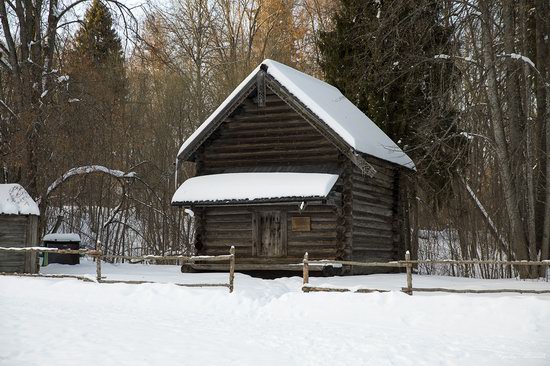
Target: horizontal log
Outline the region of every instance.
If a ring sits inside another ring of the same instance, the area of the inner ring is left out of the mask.
[[[291,231],[291,228],[289,228],[288,236],[293,238],[293,240],[306,239],[336,239],[336,230],[323,230],[301,231]]]
[[[335,207],[330,205],[307,205],[305,209],[306,210],[304,210],[300,212],[296,206],[296,208],[292,207],[289,211],[288,209],[289,214],[305,216],[312,214],[319,215],[319,216],[327,213],[331,213],[331,214],[335,213]]]
[[[222,154],[223,153],[232,153],[253,151],[278,150],[313,148],[320,148],[331,149],[337,154],[337,150],[328,142],[325,142],[320,139],[311,139],[313,140],[300,141],[299,143],[292,141],[293,142],[279,140],[266,142],[244,143],[237,141],[233,141],[230,143],[222,143],[212,144],[208,149],[210,153]]]
[[[212,247],[213,248],[220,249],[220,247],[227,248],[226,252],[230,246],[234,246],[238,248],[241,247],[251,247],[253,243],[252,238],[252,233],[248,238],[242,239],[244,238],[234,239],[209,239],[207,238],[203,240],[203,244],[208,248]]]
[[[369,267],[386,267],[399,268],[406,267],[406,265],[399,261],[377,262],[376,261],[370,262],[351,261],[335,260],[316,260],[308,262],[311,264],[337,264],[354,266]]]
[[[294,237],[290,236],[289,236],[287,240],[288,247],[289,246],[332,246],[336,245],[336,239],[316,238],[303,238],[295,239]]]
[[[264,115],[256,113],[242,114],[237,114],[230,117],[232,121],[255,121],[260,120],[277,122],[287,120],[292,120],[299,119],[300,115],[293,111],[289,111],[287,112],[283,112],[266,114]],[[313,128],[310,125],[309,128]]]
[[[304,165],[311,165],[318,164],[322,161],[323,163],[338,162],[337,155],[333,154],[324,154],[320,156],[288,156],[283,158],[265,157],[260,158],[236,159],[237,158],[229,159],[216,159],[202,160],[205,169],[224,168],[229,166],[254,167],[269,165],[276,165],[285,166],[297,163]]]
[[[215,262],[224,261],[228,261],[231,257],[231,255],[210,255],[188,256],[164,256],[150,255],[136,256],[114,255],[102,255],[101,258],[104,259],[123,259],[139,261],[150,260],[178,260],[186,262],[204,261]],[[227,249],[225,252],[227,253]]]
[[[393,225],[394,219],[393,217],[383,216],[378,215],[373,213],[368,214],[370,213],[363,212],[353,211],[352,216],[354,222],[372,223],[376,223],[388,225],[390,227]]]
[[[414,292],[437,292],[460,293],[468,293],[483,294],[506,293],[534,294],[550,294],[550,290],[542,290],[520,289],[463,289],[441,288],[421,288],[413,287],[412,290]],[[403,286],[402,291],[404,292],[408,292],[407,288]]]
[[[310,128],[311,130],[316,132],[308,123],[301,119],[298,115],[295,119],[290,119],[283,121],[277,119],[271,120],[263,118],[259,118],[254,120],[244,120],[238,117],[232,119],[228,119],[227,123],[222,125],[221,128],[229,130],[255,130],[260,131],[265,128],[272,128],[277,127],[281,129],[290,128]]]
[[[374,233],[389,233],[393,234],[394,232],[393,226],[391,222],[380,222],[369,220],[362,220],[356,219],[358,220],[353,221],[353,226],[354,230],[359,229],[368,230]]]
[[[257,136],[253,135],[247,136],[242,136],[237,139],[231,139],[223,138],[219,137],[210,141],[208,146],[228,146],[234,144],[256,144],[276,142],[286,142],[292,139],[288,139],[292,134],[290,133],[286,135],[282,133],[281,134],[266,136]],[[295,136],[295,138],[299,138],[300,141],[324,141],[323,137],[316,133],[300,133]]]
[[[227,252],[227,247],[211,247],[207,245],[200,250],[201,254],[209,256],[217,256]],[[241,256],[250,256],[252,253],[252,246],[235,246],[236,252],[236,257],[238,258]]]
[[[140,280],[117,280],[103,279],[98,282],[108,284],[150,284],[157,283],[159,282]],[[178,286],[183,287],[229,287],[229,284],[225,283],[201,283],[193,284],[173,283],[169,283],[169,284]]]
[[[377,173],[383,174],[387,176],[391,176],[397,173],[397,168],[389,162],[382,160],[377,160],[368,154],[364,159],[376,169]],[[357,175],[362,175],[361,171],[358,167],[354,165],[353,168],[353,173]]]
[[[354,201],[353,207],[353,211],[356,212],[362,212],[368,214],[375,214],[379,216],[390,217],[390,218],[394,215],[394,211],[391,209],[389,209],[381,207],[377,207],[373,205],[369,204],[363,204],[355,203]]]
[[[337,225],[335,220],[328,221],[312,220],[311,223],[311,229],[312,231],[323,230],[335,230],[337,229]],[[291,220],[288,221],[291,222]]]
[[[291,255],[297,256],[307,251],[309,255],[313,257],[317,257],[336,256],[337,250],[338,249],[333,246],[332,248],[322,248],[318,247],[316,248],[308,247],[310,248],[304,247],[297,248],[289,247],[288,250],[288,254]]]
[[[378,197],[384,197],[393,199],[395,194],[394,190],[391,188],[386,187],[382,187],[375,185],[367,185],[363,184],[359,185],[357,184],[353,184],[353,192],[362,192],[364,193],[371,194]]]
[[[313,147],[291,146],[293,147],[288,146],[278,150],[272,149],[267,150],[263,149],[260,149],[248,151],[224,152],[214,151],[209,151],[202,155],[205,161],[212,160],[218,160],[222,159],[226,160],[235,159],[243,160],[250,158],[259,159],[263,157],[283,157],[297,155],[333,155],[337,157],[338,152],[330,146],[317,146]]]
[[[276,104],[272,104],[268,105],[266,102],[266,105],[262,107],[255,105],[244,104],[242,109],[244,114],[249,115],[277,114],[284,113],[286,114],[291,113],[296,113],[289,105],[280,103]]]
[[[378,207],[393,210],[396,206],[396,201],[393,197],[385,196],[387,197],[381,196],[377,198],[371,198],[361,197],[357,195],[353,195],[353,205],[367,205],[373,207]]]
[[[303,134],[312,134],[312,130],[310,126],[298,126],[294,127],[282,128],[273,127],[255,130],[244,130],[240,129],[238,130],[234,130],[227,128],[228,127],[219,130],[219,138],[235,138],[253,136],[261,136],[282,137],[288,134],[299,136]],[[274,119],[273,122],[277,122],[278,119]]]
[[[276,271],[289,271],[293,272],[297,271],[302,272],[303,265],[300,258],[295,258],[293,263],[284,263],[271,260],[272,263],[246,262],[242,262],[236,261],[235,266],[237,271],[261,271],[265,270]],[[222,266],[214,264],[191,264],[190,267],[196,270],[216,271],[225,270]],[[326,265],[311,265],[309,269],[312,272],[322,271]]]
[[[357,189],[352,192],[353,199],[362,202],[370,202],[374,203],[387,205],[387,207],[393,207],[395,204],[395,199],[393,195],[385,195],[375,194],[371,192],[367,192]]]
[[[536,261],[512,261],[490,260],[459,260],[443,259],[431,260],[421,260],[399,261],[403,263],[418,264],[494,264],[507,265],[530,266],[539,266],[543,265],[546,266],[550,266],[550,260]]]
[[[392,243],[394,237],[394,233],[390,231],[384,231],[372,229],[366,229],[355,226],[353,229],[353,233],[354,237],[363,241],[368,242],[372,239],[372,240],[386,242]]]
[[[374,177],[354,175],[352,179],[353,185],[360,184],[365,184],[373,186],[377,186],[391,188],[395,187],[395,180],[393,176],[386,176],[382,174],[377,172]]]
[[[72,278],[81,280],[85,282],[96,282],[95,280],[89,277],[77,275],[54,274],[41,274],[19,273],[12,273],[0,272],[1,277],[2,276],[6,276],[27,277],[50,278]]]
[[[302,291],[307,293],[310,292],[351,292],[351,290],[346,288],[326,287],[320,287],[308,285],[304,285],[302,288]],[[390,292],[390,290],[376,289],[362,288],[352,291],[355,293],[364,293],[385,292]]]

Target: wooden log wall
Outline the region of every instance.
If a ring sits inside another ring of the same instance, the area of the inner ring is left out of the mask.
[[[299,263],[306,251],[310,253],[310,258],[315,259],[338,258],[338,249],[337,210],[335,204],[309,204],[301,213],[297,204],[288,205],[209,207],[194,209],[200,218],[200,230],[198,239],[200,255],[215,255],[226,254],[231,245],[235,245],[238,262],[246,262],[253,258],[255,262],[269,262],[275,258],[256,256],[258,235],[253,218],[256,212],[277,211],[283,213],[280,217],[286,217],[286,251],[282,258],[277,258],[278,262]],[[311,231],[294,231],[292,227],[292,217],[310,217]]]
[[[336,172],[338,168],[338,159],[340,154],[337,148],[323,136],[280,98],[268,89],[265,107],[258,107],[252,96],[246,99],[233,115],[228,118],[208,140],[198,152],[199,174],[207,174],[229,172],[262,171],[292,171],[288,168],[309,166],[315,172],[315,166],[323,168],[318,172]]]
[[[308,205],[304,211],[300,212],[297,206],[293,207],[287,212],[288,224],[288,228],[287,232],[288,238],[288,256],[295,258],[300,261],[303,257],[304,253],[308,251],[310,259],[334,259],[338,257],[338,250],[340,246],[338,242],[338,220],[337,205]],[[292,217],[310,217],[311,223],[311,231],[292,231]]]
[[[400,245],[401,237],[398,209],[399,194],[397,177],[398,169],[393,165],[382,160],[368,157],[368,161],[378,171],[373,178],[363,175],[357,167],[353,167],[352,185],[353,197],[353,249],[352,253],[353,260],[364,261],[385,261],[398,259],[398,249]]]

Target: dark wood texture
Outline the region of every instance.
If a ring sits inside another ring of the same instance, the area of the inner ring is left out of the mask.
[[[298,108],[285,90],[273,89],[273,83],[267,80],[265,94],[258,95],[254,90],[226,117],[193,154],[197,175],[245,172],[312,172],[338,174],[339,179],[326,199],[307,204],[303,210],[299,210],[300,202],[273,201],[247,205],[226,203],[217,205],[194,207],[197,233],[196,246],[199,254],[214,255],[226,253],[230,246],[235,246],[237,268],[247,265],[265,266],[288,263],[301,263],[305,252],[309,253],[310,260],[331,259],[384,261],[396,259],[401,241],[403,219],[400,215],[399,166],[365,155],[351,153],[344,148],[341,141],[333,138],[319,122],[307,119],[309,114]]]
[[[379,159],[367,157],[368,162],[378,171],[374,177],[365,176],[356,166],[352,166],[351,180],[350,184],[353,198],[352,206],[353,246],[351,259],[358,261],[388,261],[398,259],[399,249],[401,245],[401,231],[398,176],[399,171],[394,165]],[[371,269],[353,267],[352,273],[369,273],[376,272]]]
[[[0,215],[0,247],[23,247],[36,246],[38,242],[38,216],[13,215]],[[36,273],[36,253],[29,252],[25,253],[16,253],[0,252],[0,272]]]
[[[231,172],[260,171],[289,171],[288,167],[308,166],[312,169],[319,165],[323,166],[321,171],[337,172],[339,151],[334,145],[323,136],[288,105],[268,89],[265,107],[258,107],[252,97],[247,98],[231,117],[226,119],[201,148],[198,153],[198,159],[200,166],[200,174]]]
[[[280,257],[286,255],[286,232],[283,232],[284,228],[282,221],[285,215],[278,211],[264,211],[257,213],[258,221],[258,236],[259,234],[258,242],[257,255],[261,257]]]
[[[300,232],[306,232],[311,231],[311,218],[307,216],[293,216],[291,219],[292,227],[291,231]]]
[[[337,221],[336,209],[333,205],[325,204],[308,205],[301,213],[297,204],[293,205],[247,206],[213,207],[195,208],[196,213],[200,214],[201,219],[198,231],[197,244],[200,254],[209,255],[225,254],[232,244],[236,247],[237,262],[253,258],[268,260],[277,257],[291,258],[290,262],[301,263],[304,252],[308,250],[311,258],[317,259],[328,258],[336,258],[337,250],[336,219]],[[311,224],[311,230],[306,232],[292,232],[292,217],[309,216]],[[267,219],[276,211],[281,219]],[[267,243],[267,235],[275,237],[272,244]]]

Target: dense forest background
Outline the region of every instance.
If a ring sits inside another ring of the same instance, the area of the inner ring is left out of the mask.
[[[174,190],[175,156],[180,145],[250,71],[266,58],[275,59],[334,84],[385,131],[416,161],[418,173],[409,179],[413,248],[421,258],[549,259],[550,231],[550,73],[550,1],[546,0],[371,0],[177,0],[139,4],[108,0],[1,0],[0,5],[0,130],[1,182],[20,182],[40,203],[42,215],[41,234],[55,230],[81,233],[84,243],[111,253],[153,254],[190,253],[193,234],[192,221],[186,213],[169,205]],[[513,275],[498,266],[447,268],[449,274],[493,277]],[[193,172],[193,166],[182,167],[180,181]],[[425,267],[427,273],[442,273],[443,268]],[[535,277],[540,274],[534,271],[523,275]]]

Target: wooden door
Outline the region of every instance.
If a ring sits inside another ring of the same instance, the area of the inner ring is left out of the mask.
[[[286,255],[286,213],[278,211],[261,211],[257,213],[257,237],[256,241],[257,245],[256,252],[257,256],[264,257],[281,257]]]

